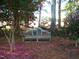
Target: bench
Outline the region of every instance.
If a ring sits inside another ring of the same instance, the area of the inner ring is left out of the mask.
[[[27,31],[23,31],[23,39],[24,37],[23,41],[27,40],[31,41],[29,40],[36,39],[37,43],[39,40],[47,40],[45,39],[51,40],[51,32],[49,32],[46,30],[44,30],[40,28],[36,28],[32,29],[28,29]]]

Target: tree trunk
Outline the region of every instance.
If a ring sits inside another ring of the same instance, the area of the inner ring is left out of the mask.
[[[75,42],[75,46],[77,49],[78,45],[78,40],[76,40]]]
[[[15,29],[15,32],[19,34],[19,15],[18,10],[20,10],[19,5],[19,0],[14,0],[13,2],[13,6],[14,10],[13,8],[14,18],[14,22],[13,20],[14,24],[15,25],[13,25]]]
[[[13,17],[14,15],[13,23],[14,21],[13,25],[15,29],[16,32],[16,30],[19,31],[19,16],[18,12],[19,8],[19,0],[8,0],[8,7],[11,12],[13,12]]]
[[[51,11],[52,15],[51,24],[51,39],[54,33],[55,33],[56,23],[56,0],[52,0]]]
[[[39,27],[40,27],[41,15],[41,10],[42,6],[40,4],[39,10],[40,8],[39,13]]]
[[[59,18],[58,19],[58,27],[60,30],[61,24],[61,0],[59,0],[59,4],[58,9],[59,9],[58,14]]]
[[[11,10],[11,14],[13,12],[12,16],[15,18],[11,20],[14,22],[12,22],[12,26],[11,30],[12,30],[10,35],[11,36],[7,38],[10,45],[10,48],[11,52],[14,51],[15,47],[15,39],[14,41],[15,37],[14,35],[16,34],[14,34],[16,29],[18,32],[19,24],[19,19],[17,18],[19,18],[18,14],[18,10],[17,7],[18,9],[17,4],[18,1],[10,0],[6,1],[8,2],[8,8],[10,12]],[[9,16],[10,16],[10,15],[9,14]],[[6,35],[6,37],[7,37],[7,36]]]
[[[12,12],[14,12],[14,18],[13,22],[14,24],[13,25],[15,29],[15,32],[18,32],[19,30],[19,17],[18,10],[16,9]]]

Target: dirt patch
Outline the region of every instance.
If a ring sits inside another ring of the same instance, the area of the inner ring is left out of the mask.
[[[6,59],[4,58],[8,59],[12,59],[10,58],[17,59],[72,59],[73,58],[78,59],[79,57],[78,58],[78,53],[76,54],[76,53],[75,49],[74,51],[71,51],[67,48],[68,45],[74,43],[74,41],[70,41],[70,40],[58,37],[53,38],[51,41],[49,41],[43,42],[45,41],[41,42],[43,41],[37,42],[35,41],[31,42],[33,41],[27,42],[28,41],[24,42],[20,42],[20,41],[15,44],[16,49],[14,50],[16,51],[10,52],[8,43],[2,44],[4,43],[1,43],[0,48],[0,58]],[[71,55],[70,54],[73,54],[73,56]],[[76,56],[77,58],[74,57]],[[78,52],[79,51],[79,50],[77,51]],[[70,51],[70,53],[68,52]]]

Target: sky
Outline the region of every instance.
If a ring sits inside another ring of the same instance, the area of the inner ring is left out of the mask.
[[[51,17],[51,6],[52,0],[47,0],[47,2],[44,2],[42,8],[41,13],[41,17]],[[57,3],[56,8],[56,19],[58,19],[58,0],[55,2]],[[63,2],[61,4],[61,9],[63,9],[68,0]],[[65,12],[61,12],[61,16],[63,17],[60,18],[64,18],[65,16]],[[35,14],[39,19],[39,12],[37,12],[39,11],[35,12]],[[51,4],[48,4],[49,3]]]
[[[41,21],[46,19],[43,18],[51,18],[52,17],[51,14],[51,8],[52,0],[46,0],[46,2],[44,2],[41,10]],[[60,0],[56,0],[56,24],[58,24],[58,1]],[[64,1],[62,1],[61,4],[61,9],[63,9],[68,1],[68,0]],[[66,12],[61,12],[61,20],[62,22],[64,17],[65,19],[65,16]],[[37,11],[36,10],[35,14],[37,18],[36,20],[38,23],[39,19],[39,12]],[[61,26],[65,25],[63,24],[65,23],[61,22]]]

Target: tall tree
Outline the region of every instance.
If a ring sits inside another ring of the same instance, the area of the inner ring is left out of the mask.
[[[56,0],[52,0],[51,11],[52,15],[51,26],[51,38],[52,36],[55,32],[56,26]]]
[[[42,0],[40,2],[40,0],[36,3],[35,3],[31,0],[8,0],[8,5],[12,11],[14,16],[14,25],[16,30],[19,29],[19,16],[24,19],[25,19],[25,22],[28,23],[29,19],[34,20],[35,16],[34,18],[34,11],[35,11],[39,8],[37,7],[39,3],[40,4]],[[31,7],[30,8],[30,6],[31,6]],[[20,13],[21,13],[21,14],[20,15]]]
[[[60,30],[61,26],[61,3],[67,0],[57,0],[59,1],[58,6],[58,17],[59,15],[58,22],[58,27]]]
[[[59,1],[58,10],[59,8],[58,15],[59,13],[58,17],[59,15],[58,22],[58,27],[60,30],[61,24],[61,0],[59,0]]]
[[[0,6],[4,6],[4,5],[7,5],[5,6],[9,12],[13,16],[13,18],[8,14],[9,17],[7,17],[11,19],[11,21],[13,21],[11,28],[12,30],[11,30],[11,33],[10,32],[8,32],[10,34],[10,37],[5,34],[6,37],[9,43],[11,51],[12,52],[16,49],[14,49],[14,43],[15,43],[15,40],[14,40],[14,32],[15,32],[15,29],[17,31],[19,30],[19,16],[21,16],[24,15],[23,19],[25,17],[25,19],[28,22],[29,18],[31,15],[32,19],[34,19],[34,16],[33,13],[35,11],[37,10],[37,5],[40,4],[41,1],[38,2],[38,3],[33,3],[32,0],[2,0],[0,1]],[[22,12],[23,14],[21,15],[19,14],[19,12]],[[5,11],[6,9],[3,8]],[[3,16],[5,18],[5,16]],[[5,1],[7,1],[5,2]],[[0,9],[2,9],[0,8]],[[4,11],[3,11],[4,12]],[[5,14],[5,13],[4,13]],[[8,20],[7,20],[8,21]],[[5,33],[5,32],[4,33]]]

